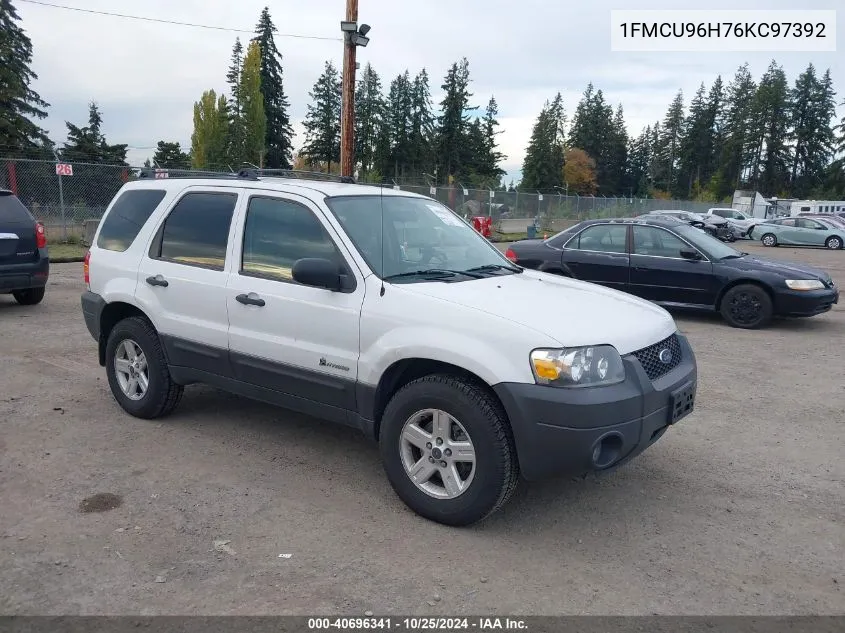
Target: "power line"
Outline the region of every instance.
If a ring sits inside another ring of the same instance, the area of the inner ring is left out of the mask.
[[[37,5],[85,13],[138,20],[142,21],[214,30],[223,31],[254,34],[254,31],[242,29],[176,21],[149,17],[116,13],[61,5],[45,2],[38,0],[19,0],[17,1]],[[277,37],[330,41],[337,42],[342,40],[341,38],[333,37],[305,35],[300,34],[282,33],[275,33]]]

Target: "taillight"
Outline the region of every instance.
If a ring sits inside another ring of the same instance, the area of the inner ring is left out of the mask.
[[[90,251],[87,251],[84,260],[83,267],[84,281],[87,286],[90,286],[90,276],[89,272],[90,270]]]
[[[517,262],[517,256],[512,249],[508,248],[505,254],[505,257],[509,260],[513,262]]]
[[[36,244],[37,248],[46,248],[47,242],[45,227],[42,223],[38,222],[36,225]]]

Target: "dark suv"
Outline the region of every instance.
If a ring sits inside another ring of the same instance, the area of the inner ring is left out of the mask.
[[[32,305],[39,303],[43,299],[49,272],[48,251],[44,226],[35,219],[13,192],[0,189],[0,294],[12,294],[19,304]]]

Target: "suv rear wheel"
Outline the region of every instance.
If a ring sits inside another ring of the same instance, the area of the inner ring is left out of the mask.
[[[487,391],[464,379],[443,374],[427,376],[411,382],[398,391],[390,401],[383,415],[380,438],[380,451],[389,481],[400,498],[414,511],[428,519],[452,526],[465,526],[481,520],[501,507],[513,493],[518,480],[518,468],[512,434],[500,405]]]
[[[38,288],[33,288],[22,290],[14,291],[13,296],[18,303],[22,305],[35,305],[41,302],[45,295],[45,287],[40,287]]]
[[[170,375],[161,342],[153,326],[143,317],[131,317],[118,322],[109,334],[106,350],[106,367],[109,384],[113,395],[121,407],[128,413],[136,417],[147,419],[163,417],[172,412],[182,397],[183,387],[174,383]]]

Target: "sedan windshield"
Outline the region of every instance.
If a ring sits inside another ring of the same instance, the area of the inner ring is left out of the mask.
[[[699,229],[688,225],[680,225],[672,229],[704,253],[709,259],[714,260],[727,259],[741,257],[745,254],[736,250],[718,239]]]
[[[441,281],[463,281],[496,275],[519,273],[523,270],[515,266],[489,242],[461,218],[446,207],[430,199],[389,194],[384,196],[374,195],[359,195],[327,198],[326,203],[370,268],[379,278],[405,282],[436,280]]]

